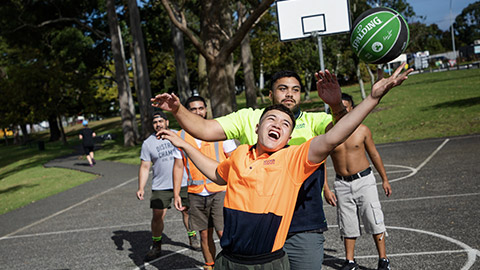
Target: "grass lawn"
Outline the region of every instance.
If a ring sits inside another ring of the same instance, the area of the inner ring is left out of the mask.
[[[410,75],[408,80],[390,92],[364,122],[371,129],[376,143],[383,143],[480,133],[480,69]],[[64,146],[60,142],[46,143],[46,151],[38,151],[36,144],[30,147],[20,146],[0,146],[0,214],[4,213],[94,179],[94,175],[63,169],[43,168],[43,164],[56,157],[72,153],[71,148]],[[103,148],[95,152],[96,159],[135,164],[139,164],[140,145],[128,148],[123,146],[123,138],[121,134],[121,122],[119,117],[97,121],[91,121],[89,125],[98,135],[112,133],[117,135],[116,140],[103,142]],[[312,101],[301,103],[302,110],[323,111],[324,106],[316,93],[311,92]],[[77,137],[78,131],[82,128],[81,124],[66,128],[69,145],[75,145],[80,143]],[[342,91],[353,96],[356,103],[361,101],[360,87],[356,86],[342,87]],[[242,93],[237,98],[239,108],[245,107],[245,99]],[[48,133],[34,134],[37,139],[48,140]],[[171,128],[178,128],[178,124],[170,114]],[[371,86],[366,83],[367,95]],[[265,108],[270,103],[259,105]]]
[[[21,146],[0,146],[0,214],[2,214],[44,198],[66,190],[96,178],[97,176],[90,174],[64,169],[52,168],[44,168],[43,164],[59,156],[70,154],[72,150],[63,146],[58,142],[54,143],[48,143],[45,151],[38,151],[37,145],[29,147]]]
[[[462,135],[480,133],[480,69],[465,70],[411,75],[402,85],[391,90],[382,100],[375,110],[367,118],[363,123],[371,129],[375,143],[383,143]],[[352,95],[356,104],[361,101],[360,87],[356,86],[342,87],[342,91]],[[311,93],[314,102],[302,104],[306,109],[323,110],[323,104],[315,93]],[[370,91],[370,84],[365,84],[367,95]]]

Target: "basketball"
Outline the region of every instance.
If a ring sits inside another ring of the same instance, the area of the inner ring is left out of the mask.
[[[408,25],[402,15],[393,9],[382,7],[376,7],[368,10],[362,13],[354,22],[350,38],[350,42],[353,49],[360,59],[368,63],[375,64],[384,64],[398,57],[407,47],[409,40],[409,30]]]

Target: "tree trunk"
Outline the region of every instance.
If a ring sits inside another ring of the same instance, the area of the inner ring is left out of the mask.
[[[29,138],[28,131],[27,133],[27,128],[26,124],[21,124],[20,127],[21,127],[22,135],[22,144],[26,144],[28,142]]]
[[[232,83],[231,73],[234,65],[230,66],[231,60],[230,55],[223,55],[222,59],[219,56],[220,49],[231,36],[231,11],[227,1],[206,0],[202,2],[202,26],[201,33],[205,48],[208,54],[213,56],[213,60],[207,61],[208,85],[209,95],[211,99],[211,106],[213,117],[218,117],[233,112],[234,88],[230,88]]]
[[[355,66],[357,66],[357,72],[356,72],[358,79],[359,84],[361,92],[362,100],[366,98],[364,83],[362,78],[361,69],[361,64],[359,63]]]
[[[48,117],[49,126],[50,130],[50,137],[49,141],[51,141],[51,142],[59,140],[61,135],[60,131],[58,127],[58,124],[56,115],[53,114]]]
[[[307,68],[305,71],[305,93],[304,100],[309,100],[311,99],[310,96],[312,81],[312,74]]]
[[[216,63],[216,65],[210,65],[208,73],[209,91],[211,99],[211,104],[213,116],[214,118],[225,115],[233,111],[232,108],[231,95],[230,91],[225,91],[229,86],[229,78],[227,72],[227,67],[222,63]]]
[[[154,132],[152,124],[153,107],[151,106],[150,101],[152,96],[151,92],[148,68],[142,31],[140,23],[140,16],[136,0],[128,0],[131,33],[133,42],[133,48],[135,59],[134,63],[136,71],[135,74],[138,84],[136,88],[137,98],[140,112],[141,132],[140,140],[145,140],[150,134]]]
[[[106,0],[108,20],[110,34],[112,51],[115,65],[115,76],[118,89],[119,103],[122,122],[122,129],[124,137],[124,146],[131,146],[135,145],[136,139],[136,135],[135,128],[137,130],[134,109],[132,113],[133,101],[130,86],[129,86],[127,70],[124,56],[120,30],[118,24],[114,0]]]
[[[253,66],[252,54],[250,44],[250,36],[246,35],[241,44],[241,52],[242,64],[244,72],[245,88],[246,103],[247,107],[258,108],[257,101],[257,93],[255,83],[255,77],[254,73]]]
[[[369,74],[370,79],[371,83],[371,87],[373,87],[373,85],[375,82],[375,76],[371,69],[370,70],[369,64],[365,63],[366,68]]]
[[[257,103],[257,90],[255,84],[255,80],[253,64],[252,55],[250,44],[250,36],[247,34],[242,40],[240,47],[241,53],[241,57],[244,74],[246,105],[247,107],[258,108]],[[246,9],[244,4],[239,1],[238,3],[238,7],[239,21],[242,23],[246,20]]]
[[[207,113],[208,117],[213,116],[212,109],[208,87],[208,76],[206,59],[202,56],[204,55],[199,54],[198,59],[198,87],[197,91],[199,95],[203,97],[206,100],[207,104]]]
[[[175,63],[177,82],[177,93],[183,105],[189,97],[192,96],[189,79],[188,69],[186,61],[183,33],[172,23],[171,24],[172,36],[174,52],[175,59]],[[178,11],[177,3],[172,3],[175,7],[175,16],[179,22],[183,23],[181,16],[178,14],[177,9]]]
[[[58,124],[60,132],[60,137],[62,141],[63,145],[68,145],[67,138],[66,140],[66,135],[63,127],[62,118],[61,116],[58,116]]]

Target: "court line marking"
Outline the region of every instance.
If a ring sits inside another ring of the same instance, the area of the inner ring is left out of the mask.
[[[30,234],[18,235],[8,236],[0,238],[1,240],[30,237],[43,236],[65,234],[69,233],[84,232],[98,230],[110,229],[117,228],[134,227],[139,226],[146,226],[150,225],[150,222],[142,222],[144,223],[139,223],[119,225],[107,226],[86,228],[80,229],[59,231],[49,232]],[[426,200],[433,199],[450,198],[459,197],[476,196],[480,195],[480,193],[464,193],[466,194],[445,195],[441,195],[421,197],[408,198],[398,199],[394,199],[382,200],[379,202],[383,203],[405,201]],[[169,220],[165,220],[165,224],[166,223],[182,222],[182,219],[171,219]],[[335,224],[331,226],[336,226]]]
[[[399,257],[407,256],[428,255],[449,254],[461,253],[465,253],[470,251],[472,250],[446,250],[444,251],[432,251],[424,252],[406,253],[402,253],[388,254],[388,257]],[[378,258],[378,255],[365,255],[363,256],[355,256],[355,258],[367,259],[372,258]],[[325,258],[324,261],[332,261],[340,259],[345,259],[345,257],[336,257],[334,258]],[[473,249],[473,251],[478,251],[474,249]]]
[[[463,252],[467,252],[468,259],[464,266],[460,270],[467,270],[472,267],[476,260],[476,256],[480,256],[480,251],[471,247],[464,243],[456,239],[440,234],[433,232],[417,229],[403,227],[391,226],[386,226],[386,228],[393,229],[409,231],[418,233],[425,234],[442,239],[460,246],[464,250],[456,251],[455,253]],[[338,227],[338,225],[328,225],[329,228]],[[416,253],[411,254],[420,254],[421,252]],[[374,255],[376,256],[371,257],[378,257],[378,255]],[[440,252],[446,252],[444,251],[437,251]],[[371,258],[368,255],[367,258]],[[402,255],[397,255],[400,256]]]
[[[59,215],[68,211],[87,202],[99,197],[107,193],[123,186],[133,181],[138,179],[138,177],[134,177],[116,186],[106,190],[100,193],[83,200],[83,201],[77,203],[73,205],[48,216],[21,228],[16,230],[16,231],[9,233],[1,237],[0,236],[0,240],[2,240],[7,237],[9,237],[25,230],[41,223]]]
[[[475,196],[480,195],[480,193],[467,193],[465,194],[446,195],[443,195],[430,196],[422,197],[409,198],[399,199],[380,200],[381,203],[388,202],[410,201],[419,200],[423,200],[434,199],[445,198],[460,197],[471,196]]]

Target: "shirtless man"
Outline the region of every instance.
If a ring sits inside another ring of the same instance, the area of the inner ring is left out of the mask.
[[[383,219],[383,213],[379,202],[375,179],[366,154],[367,152],[372,162],[382,179],[382,186],[386,196],[390,196],[392,192],[382,160],[377,150],[373,141],[371,132],[367,126],[361,124],[345,142],[338,146],[332,151],[331,156],[336,173],[336,178],[334,184],[335,193],[336,197],[327,198],[327,202],[337,206],[337,214],[340,233],[343,239],[346,252],[346,260],[343,266],[342,270],[348,270],[359,269],[354,259],[354,251],[356,239],[361,234],[359,221],[362,220],[366,233],[372,234],[379,256],[378,269],[390,269],[389,261],[386,255],[385,240],[384,235],[386,230]],[[349,113],[354,107],[352,96],[342,93],[342,102]]]

